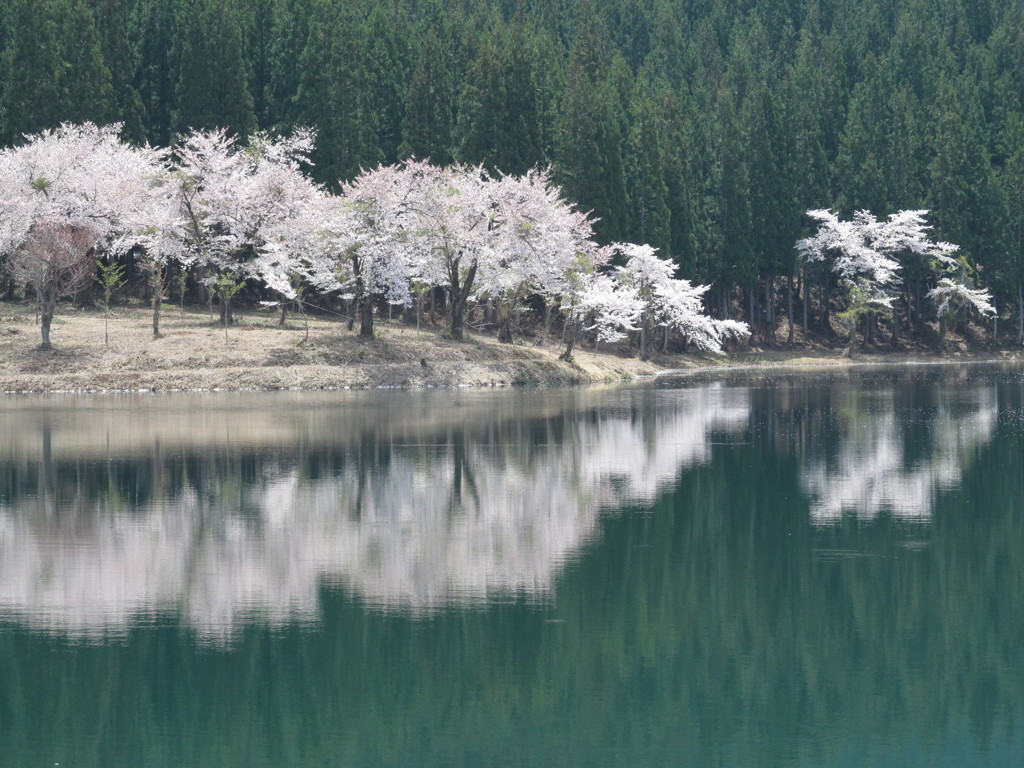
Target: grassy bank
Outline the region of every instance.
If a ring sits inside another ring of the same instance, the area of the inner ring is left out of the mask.
[[[471,334],[465,343],[446,339],[441,326],[418,330],[397,321],[380,321],[375,340],[362,340],[338,318],[310,317],[308,332],[302,318],[293,315],[283,327],[269,310],[242,312],[228,331],[206,312],[167,306],[163,313],[161,338],[152,338],[150,309],[142,307],[119,308],[109,319],[109,344],[104,344],[104,315],[99,311],[65,309],[54,319],[52,351],[39,350],[39,330],[31,304],[0,302],[0,392],[17,392],[247,389],[496,386],[633,380],[671,369],[699,370],[718,367],[786,365],[808,367],[882,362],[993,359],[1021,359],[1021,352],[982,353],[954,350],[941,355],[922,349],[860,355],[852,362],[842,350],[806,348],[761,351],[756,349],[722,357],[657,356],[650,362],[639,361],[628,348],[594,352],[578,348],[573,364],[559,360],[557,340],[542,346],[529,339],[512,345],[499,344],[492,333]]]

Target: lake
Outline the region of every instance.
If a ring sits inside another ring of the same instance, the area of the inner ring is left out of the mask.
[[[734,373],[714,378],[666,378],[639,386],[548,390],[201,394],[4,397],[0,406],[0,765],[52,767],[455,766],[1010,766],[1024,754],[1024,374],[1019,366],[920,366],[821,373]]]

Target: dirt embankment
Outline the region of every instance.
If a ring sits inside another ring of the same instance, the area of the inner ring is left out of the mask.
[[[572,364],[558,360],[558,344],[537,345],[533,340],[501,345],[489,334],[471,334],[464,343],[445,339],[442,327],[415,328],[396,321],[378,323],[374,340],[362,340],[340,320],[310,317],[308,335],[302,317],[291,316],[283,327],[269,311],[242,312],[227,330],[205,312],[164,307],[159,338],[152,337],[150,310],[143,308],[119,308],[108,320],[109,343],[104,343],[104,316],[100,311],[62,309],[53,322],[51,351],[40,350],[39,331],[32,308],[24,304],[0,303],[0,392],[250,389],[493,386],[627,380],[655,374],[660,367],[631,357],[579,350]]]
[[[633,380],[673,369],[694,370],[725,366],[805,366],[850,365],[852,361],[840,350],[799,348],[791,351],[750,351],[727,356],[658,356],[650,362],[639,361],[629,349],[578,349],[572,364],[560,360],[557,338],[544,346],[529,338],[514,344],[499,344],[490,333],[471,334],[464,343],[447,339],[441,327],[417,329],[396,321],[378,323],[376,339],[362,340],[339,319],[310,317],[308,332],[302,318],[293,315],[283,327],[268,310],[242,313],[228,331],[206,312],[164,307],[160,338],[152,338],[150,310],[140,307],[120,308],[107,320],[109,343],[104,343],[104,316],[100,311],[63,309],[54,320],[51,351],[39,350],[39,332],[32,306],[22,303],[0,303],[0,392],[226,390],[544,385]],[[981,353],[954,351],[940,356],[922,349],[860,356],[857,363],[993,359],[1021,359],[1021,352]]]

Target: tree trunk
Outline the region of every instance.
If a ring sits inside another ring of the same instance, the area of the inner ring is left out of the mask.
[[[649,359],[648,330],[648,318],[646,312],[642,316],[639,332],[639,349],[640,359],[645,361]]]
[[[787,274],[787,307],[788,329],[788,335],[787,344],[791,346],[794,342],[795,332],[795,326],[793,316],[793,278],[792,274]]]
[[[360,323],[359,338],[372,338],[374,335],[374,325],[373,304],[372,297],[364,294],[361,298],[358,304],[359,309]]]
[[[351,259],[353,274],[355,279],[354,302],[353,310],[349,322],[349,330],[353,330],[356,312],[358,313],[360,322],[359,338],[372,338],[374,334],[373,323],[373,309],[372,298],[368,293],[363,277],[360,260],[356,254],[352,252]]]
[[[159,330],[160,320],[161,302],[158,296],[154,295],[153,302],[153,315],[152,322],[153,338],[160,338],[161,335]]]
[[[805,343],[809,335],[809,284],[807,280],[806,267],[803,267],[801,271],[801,289],[803,309],[803,336]]]
[[[1017,340],[1018,344],[1024,344],[1024,279],[1019,283],[1018,290],[1018,336]]]
[[[512,327],[511,314],[502,320],[499,327],[498,340],[501,343],[511,344],[513,341]]]
[[[756,289],[756,283],[749,288],[748,301],[748,313],[749,323],[752,333],[756,332],[757,328]]]
[[[824,274],[823,324],[826,334],[831,338],[830,306],[831,296],[830,274],[827,268]]]
[[[151,274],[151,286],[153,291],[152,298],[153,315],[152,322],[153,338],[160,338],[161,336],[159,327],[160,323],[160,313],[162,301],[163,283],[163,270],[155,265]]]
[[[852,317],[848,322],[848,356],[852,358],[855,354],[857,350],[857,321],[855,317]]]
[[[3,297],[3,299],[9,301],[14,299],[16,285],[14,279],[4,273],[4,269],[0,268],[0,283],[3,287],[0,291]]]
[[[449,274],[451,297],[451,312],[450,332],[453,339],[461,341],[465,339],[465,310],[477,269],[477,264],[473,264],[467,272],[466,279],[460,281],[459,270],[460,259],[456,258],[452,263],[449,269]]]
[[[924,313],[921,310],[921,304],[922,300],[921,295],[921,283],[920,279],[914,288],[913,295],[913,315],[918,323],[919,327],[921,324],[921,319]]]
[[[513,341],[512,324],[512,314],[508,306],[504,303],[495,309],[499,326],[498,339],[499,343],[504,343],[511,344]]]
[[[54,312],[53,308],[43,308],[40,314],[41,326],[41,349],[47,350],[51,349],[50,332]]]
[[[541,338],[541,344],[546,345],[550,332],[551,327],[553,320],[553,305],[551,301],[546,299],[545,302],[543,328],[543,334]]]
[[[565,349],[558,359],[568,362],[572,362],[572,355],[577,337],[577,332],[575,326],[575,321],[570,317],[563,326],[563,334],[565,345]]]

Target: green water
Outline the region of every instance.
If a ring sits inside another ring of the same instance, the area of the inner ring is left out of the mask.
[[[546,391],[203,395],[7,398],[0,403],[0,599],[0,766],[65,766],[1008,766],[1024,764],[1024,378],[1019,368],[920,367],[910,370],[669,381],[638,388]]]

